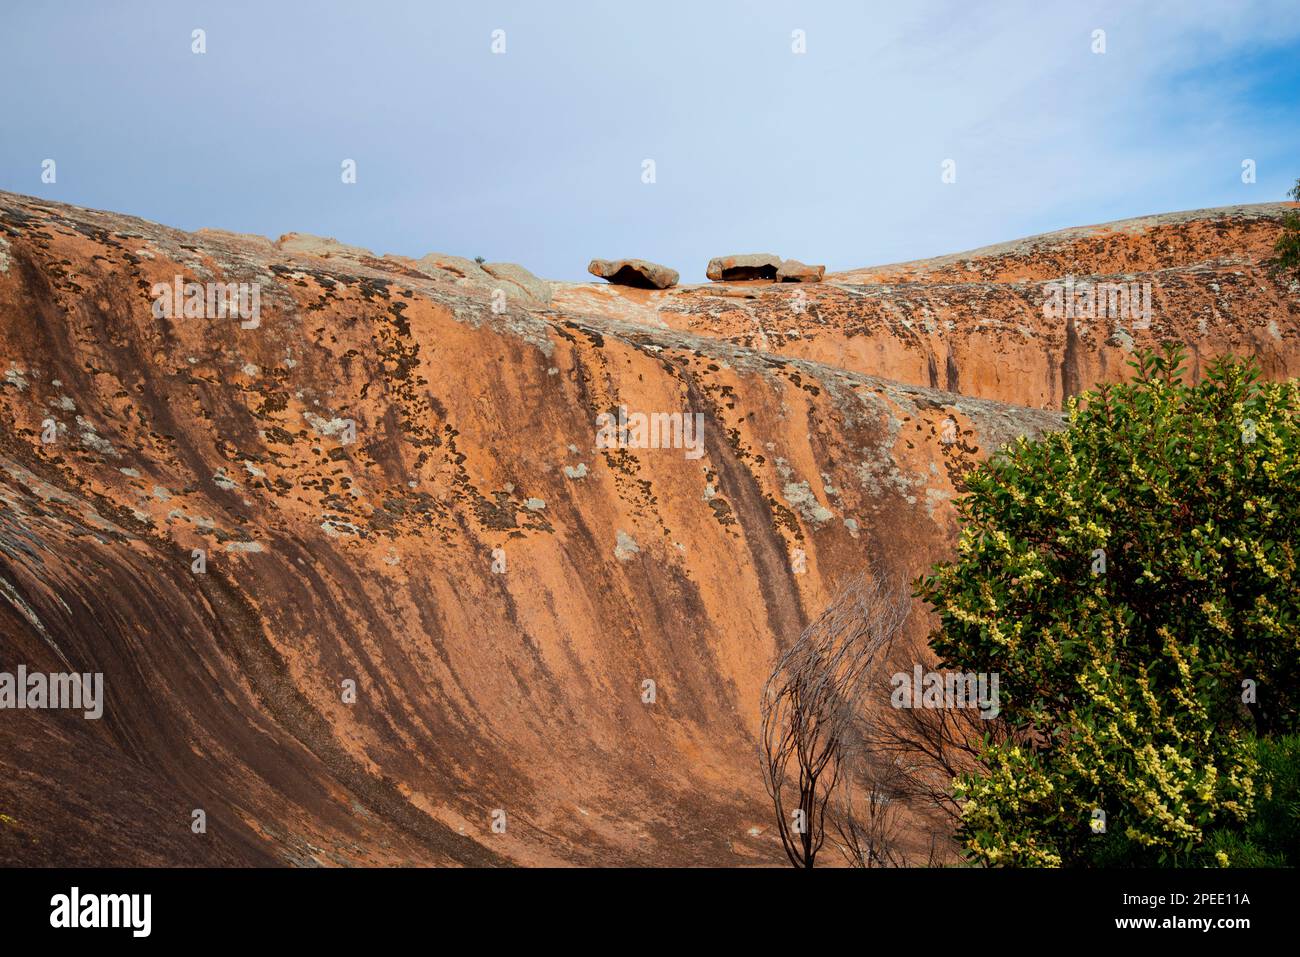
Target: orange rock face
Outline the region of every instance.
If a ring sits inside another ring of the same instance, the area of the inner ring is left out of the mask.
[[[1059,398],[1117,370],[1123,347],[1103,361],[1095,322],[1076,330],[1068,380],[1054,394],[1070,334],[1049,331],[1025,289],[1054,275],[1011,260],[891,267],[889,285],[852,273],[806,288],[752,284],[656,291],[553,283],[497,297],[490,274],[457,257],[389,258],[324,240],[185,233],[135,219],[0,193],[0,671],[103,673],[103,718],[67,709],[0,710],[0,864],[779,864],[756,756],[758,692],[774,657],[855,571],[915,575],[949,552],[964,472],[1001,443],[1060,426]],[[1273,375],[1292,369],[1296,295],[1257,267],[1273,219],[1264,213],[1173,223],[1162,247],[1206,251],[1217,234],[1227,252],[1208,265],[1141,264],[1188,303],[1205,301],[1216,348],[1269,346]],[[1096,261],[1117,262],[1144,242],[1124,232]]]
[[[1297,204],[1279,203],[1162,215],[1060,232],[931,260],[832,274],[816,286],[776,286],[760,283],[689,287],[645,303],[634,321],[654,322],[772,353],[799,357],[901,381],[1038,408],[1062,409],[1067,398],[1097,384],[1126,378],[1134,348],[1169,341],[1185,343],[1195,376],[1208,359],[1224,353],[1257,356],[1266,377],[1300,375],[1300,284],[1267,268],[1283,213]]]

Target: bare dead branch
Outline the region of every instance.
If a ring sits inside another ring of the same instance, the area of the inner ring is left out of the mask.
[[[778,660],[764,688],[761,706],[762,725],[761,744],[764,779],[776,813],[780,837],[789,861],[796,867],[811,868],[825,841],[827,809],[842,779],[854,771],[845,764],[862,734],[854,728],[861,716],[873,663],[889,648],[905,622],[910,606],[905,590],[897,586],[861,577],[852,581]]]
[[[911,607],[907,588],[861,576],[851,582],[778,660],[765,685],[761,707],[761,755],[765,784],[773,803],[783,847],[792,866],[811,868],[829,835],[850,866],[882,867],[937,863],[953,856],[952,838],[962,810],[952,791],[953,778],[978,768],[985,735],[996,741],[1008,734],[1004,721],[984,719],[972,708],[890,708],[891,675],[911,672],[917,652],[900,639]],[[931,832],[928,852],[904,853],[901,837],[905,822],[914,828],[919,822]]]

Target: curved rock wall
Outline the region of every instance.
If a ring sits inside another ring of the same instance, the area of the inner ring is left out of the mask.
[[[8,864],[234,864],[779,863],[755,756],[758,690],[776,653],[856,570],[915,574],[946,552],[956,527],[951,502],[966,469],[1000,443],[1058,425],[1059,415],[951,394],[628,318],[618,311],[497,290],[458,271],[329,243],[176,231],[131,218],[0,193],[0,671],[103,672],[106,704],[98,721],[67,710],[0,710],[0,862]],[[702,415],[704,448],[600,448],[599,416],[628,412]],[[257,284],[258,316],[189,317],[159,308],[159,288],[181,282]],[[206,833],[193,833],[194,810],[205,812]]]

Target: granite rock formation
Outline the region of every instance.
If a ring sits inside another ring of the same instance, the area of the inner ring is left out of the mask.
[[[713,258],[708,264],[706,271],[707,278],[713,281],[742,281],[759,279],[774,280],[782,262],[781,257],[767,253],[733,255]]]
[[[1151,338],[1180,336],[1203,357],[1225,350],[1260,352],[1271,376],[1295,373],[1297,291],[1259,266],[1275,226],[1274,206],[1155,219],[1132,229],[1087,230],[962,257],[841,274],[814,285],[662,289],[553,283],[453,256],[385,257],[327,240],[181,232],[134,218],[0,192],[0,670],[103,673],[106,700],[99,721],[68,710],[0,710],[0,864],[773,864],[782,861],[755,756],[758,693],[772,661],[850,574],[916,575],[951,550],[964,474],[1000,444],[1060,426],[1060,398],[1121,371],[1126,350],[1099,321],[1049,324],[1036,302],[1042,286],[1064,272],[1159,279]],[[654,443],[628,440],[646,422],[657,423]],[[204,811],[206,834],[191,830],[194,811]]]
[[[782,262],[774,277],[777,282],[820,282],[823,278],[825,271],[825,265],[809,265],[793,259],[787,259]]]
[[[671,268],[644,260],[635,258],[613,260],[593,259],[588,266],[588,273],[607,280],[612,284],[650,289],[665,289],[676,285],[679,279],[679,273]]]

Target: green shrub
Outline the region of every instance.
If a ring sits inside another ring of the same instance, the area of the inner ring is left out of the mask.
[[[1300,867],[1300,735],[1288,735],[1273,739],[1259,739],[1256,743],[1256,756],[1259,767],[1260,795],[1257,799],[1255,814],[1242,829],[1214,831],[1206,843],[1205,863],[1210,863],[1223,852],[1217,863],[1246,867],[1281,866]]]
[[[1300,736],[1286,735],[1275,738],[1253,738],[1250,743],[1257,768],[1255,776],[1257,788],[1254,811],[1247,821],[1235,826],[1221,826],[1209,829],[1201,846],[1178,862],[1193,866],[1216,867],[1300,867]],[[1121,833],[1112,832],[1093,843],[1090,862],[1102,866],[1150,866],[1160,863],[1157,856]]]
[[[1300,382],[1261,384],[1251,363],[1213,361],[1200,385],[1184,384],[1181,352],[1140,353],[1133,382],[1099,389],[1071,403],[1067,429],[1008,447],[973,475],[959,507],[963,525],[955,561],[937,566],[917,589],[936,609],[940,622],[930,641],[947,668],[999,674],[1001,714],[1012,733],[1009,741],[984,747],[982,770],[954,782],[964,806],[961,836],[970,858],[979,863],[1047,866],[1111,863],[1188,863],[1200,858],[1211,835],[1245,834],[1260,789],[1260,757],[1253,738],[1296,730],[1295,676],[1300,675],[1300,594],[1296,555],[1300,534]],[[1105,834],[1095,833],[1094,811],[1105,813]]]

